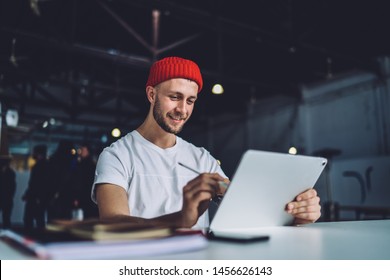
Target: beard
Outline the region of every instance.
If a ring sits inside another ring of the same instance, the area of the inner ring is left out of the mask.
[[[171,126],[164,117],[163,113],[161,109],[161,105],[158,97],[156,97],[156,101],[154,106],[153,109],[153,114],[154,118],[159,126],[165,131],[169,133],[175,134],[175,135],[181,132],[183,128],[184,124],[184,123],[181,125],[177,127]],[[167,114],[168,117],[180,118],[186,120],[188,116],[184,115],[175,113],[172,112]]]

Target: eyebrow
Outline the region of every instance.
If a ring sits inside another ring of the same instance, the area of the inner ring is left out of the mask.
[[[177,91],[172,91],[171,94],[177,94],[182,96],[182,97],[186,96],[181,92]],[[192,95],[187,98],[188,99],[193,99],[197,100],[197,96],[196,95]]]

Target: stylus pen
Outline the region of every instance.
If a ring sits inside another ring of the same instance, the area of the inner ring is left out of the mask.
[[[186,168],[191,171],[197,174],[201,174],[202,173],[198,171],[189,166],[186,165],[180,162],[178,162],[178,164],[185,168]],[[219,185],[222,187],[226,189],[228,186],[228,184],[226,182],[222,181],[218,181]]]

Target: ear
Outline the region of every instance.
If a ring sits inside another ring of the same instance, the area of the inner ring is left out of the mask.
[[[146,94],[148,99],[151,104],[154,104],[155,100],[155,96],[156,94],[153,87],[151,86],[147,86],[146,89]]]

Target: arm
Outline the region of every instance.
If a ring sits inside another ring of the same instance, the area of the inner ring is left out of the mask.
[[[136,217],[130,215],[130,210],[128,206],[128,199],[126,191],[122,188],[116,185],[112,184],[97,184],[96,187],[96,199],[98,206],[100,219],[107,221],[132,222],[146,224],[162,225],[175,226],[175,223],[179,216],[179,213],[175,213],[160,217],[151,219]]]
[[[197,221],[200,215],[204,213],[208,207],[209,202],[211,198],[221,191],[218,182],[224,179],[219,174],[209,174],[205,173],[200,175],[188,183],[183,189],[183,201],[182,210],[177,212],[149,219],[131,216],[130,210],[128,206],[128,197],[126,191],[122,188],[116,185],[110,184],[100,184],[96,185],[96,198],[99,209],[99,215],[102,220],[111,221],[124,221],[157,225],[164,225],[178,227],[192,227]]]
[[[287,204],[286,211],[292,215],[295,218],[294,223],[296,225],[301,224],[312,223],[316,221],[320,218],[321,214],[320,198],[317,196],[317,192],[313,188],[308,190],[296,196],[295,200]]]

